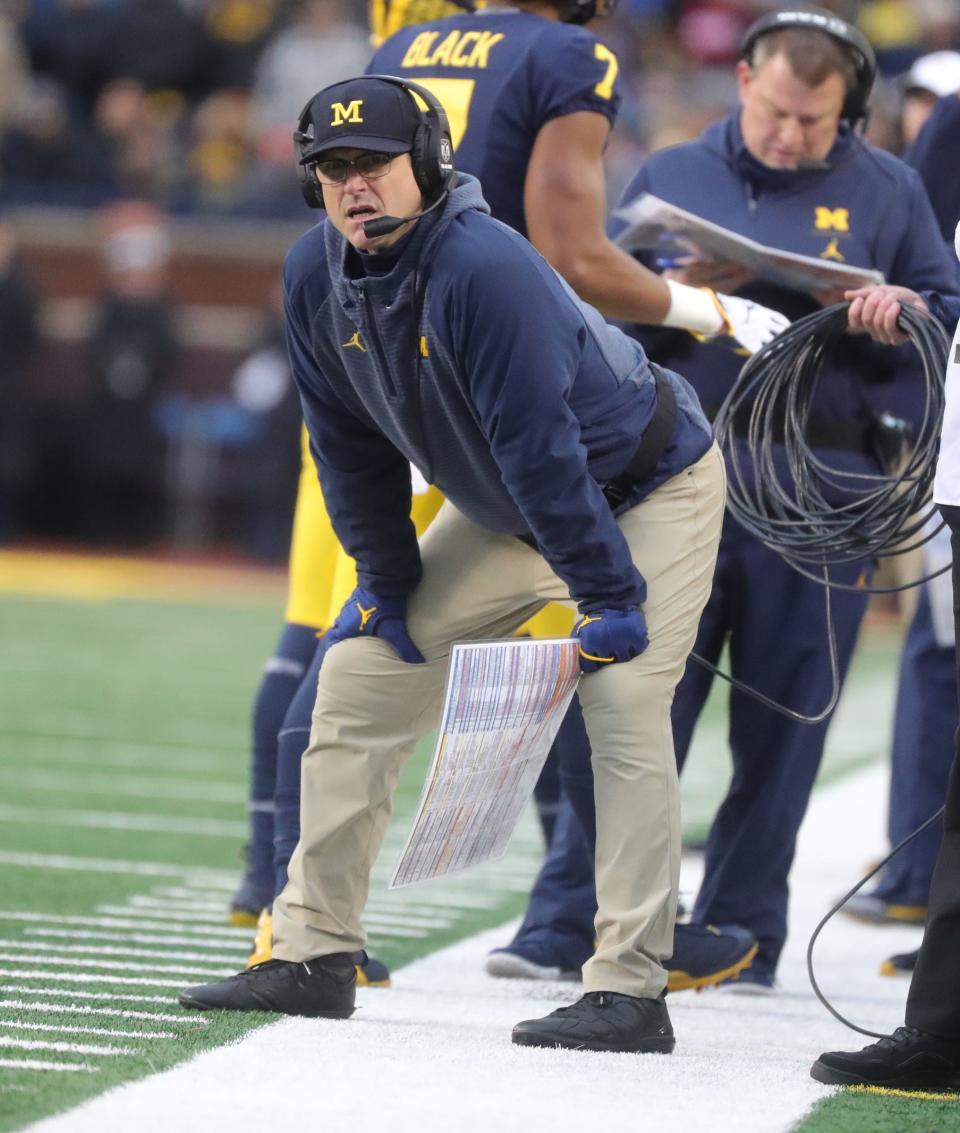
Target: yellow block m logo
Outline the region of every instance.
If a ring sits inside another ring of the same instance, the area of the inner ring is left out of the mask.
[[[354,124],[360,124],[364,121],[361,115],[362,100],[355,100],[346,105],[342,103],[334,103],[331,108],[332,113],[331,126],[336,127],[347,123]]]
[[[823,206],[815,206],[815,228],[819,230],[831,230],[841,232],[849,232],[849,210],[845,208],[831,208]]]

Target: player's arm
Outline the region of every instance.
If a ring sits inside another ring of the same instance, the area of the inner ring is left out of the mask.
[[[610,128],[608,118],[594,111],[578,111],[551,119],[541,128],[533,147],[524,186],[525,216],[530,240],[581,297],[607,316],[635,323],[680,327],[706,336],[729,335],[753,351],[788,324],[781,316],[749,302],[660,278],[610,241],[604,230],[606,200],[603,154]]]
[[[599,113],[580,111],[550,120],[539,132],[532,151],[524,187],[525,214],[530,240],[582,298],[602,311],[605,315],[642,323],[662,324],[671,304],[669,285],[607,239],[604,229],[606,204],[603,153],[611,127],[607,119]]]

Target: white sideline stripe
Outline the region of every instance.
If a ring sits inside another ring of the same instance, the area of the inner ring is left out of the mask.
[[[166,833],[208,837],[243,838],[248,832],[247,824],[239,821],[195,818],[122,812],[74,810],[51,808],[37,808],[0,805],[0,820],[27,824],[39,827],[69,827]]]
[[[27,1069],[40,1071],[63,1072],[77,1072],[98,1073],[98,1068],[82,1063],[64,1063],[53,1061],[45,1061],[37,1059],[10,1059],[0,1057],[0,1068],[19,1069]]]
[[[76,856],[5,851],[0,851],[0,865],[72,871],[117,873],[121,874],[181,878],[192,875],[212,878],[215,874],[233,880],[234,874],[227,871],[204,870],[184,865],[115,859],[89,858]]]
[[[772,999],[709,991],[671,996],[669,1006],[678,1037],[677,1054],[658,1058],[516,1048],[510,1044],[510,1029],[520,1019],[541,1016],[578,995],[576,987],[491,979],[481,970],[485,952],[507,940],[514,925],[506,925],[435,953],[394,973],[392,990],[359,989],[362,1010],[349,1022],[290,1019],[251,1032],[235,1045],[205,1052],[172,1070],[113,1090],[62,1116],[40,1122],[30,1133],[91,1133],[130,1128],[145,1133],[220,1127],[225,1096],[230,1098],[229,1133],[257,1133],[265,1128],[299,1129],[317,1124],[316,1067],[323,1066],[323,1115],[325,1128],[366,1130],[384,1127],[384,1098],[389,1099],[389,1129],[425,1133],[523,1133],[542,1128],[568,1133],[584,1129],[648,1129],[663,1133],[786,1133],[820,1100],[834,1092],[809,1079],[809,1065],[821,1050],[858,1048],[864,1040],[845,1030],[812,996],[805,974],[805,943],[834,895],[854,882],[867,858],[884,842],[884,777],[871,770],[817,792],[800,836],[791,889],[791,933],[781,966],[784,991]],[[888,954],[916,944],[919,932],[895,927],[883,931],[837,918],[825,933],[816,958],[821,983],[838,1008],[873,1030],[888,1031],[902,1020],[906,982],[878,978],[875,965]],[[684,888],[690,888],[701,865],[688,857],[682,865]],[[370,1088],[370,1065],[376,1066],[376,1090]]]
[[[175,1032],[165,1031],[142,1031],[92,1027],[81,1025],[70,1026],[46,1023],[34,1023],[18,1020],[14,1021],[0,1020],[0,1028],[39,1031],[51,1033],[89,1035],[105,1037],[152,1039],[170,1039],[178,1037]],[[0,1008],[8,1005],[0,1001]],[[44,1005],[51,1009],[51,1005]]]
[[[150,935],[137,932],[107,931],[93,931],[77,929],[60,929],[28,927],[24,930],[26,935],[80,940],[127,941],[136,944],[184,944],[194,948],[205,949],[228,948],[236,944],[236,952],[231,954],[231,960],[249,950],[249,941],[246,950],[240,941],[231,938],[209,939],[174,935],[167,933]],[[252,929],[247,935],[252,939]],[[169,948],[165,954],[170,955]]]
[[[20,769],[5,770],[0,766],[0,783],[7,783],[30,790],[75,794],[127,796],[142,798],[166,798],[211,803],[232,804],[244,802],[247,794],[242,784],[223,781],[205,780],[201,783],[185,783],[181,780],[142,776],[115,777],[108,775],[89,774],[84,776],[64,774],[56,771],[24,771]]]
[[[92,1054],[98,1056],[111,1057],[138,1054],[136,1047],[121,1047],[105,1044],[101,1046],[94,1044],[31,1040],[0,1035],[0,1049],[17,1049],[31,1051],[47,1051],[58,1053]]]
[[[147,930],[164,931],[168,926],[167,919],[152,921],[141,920],[128,917],[65,915],[19,911],[0,910],[0,922],[5,920],[44,924],[52,922],[58,925],[63,924],[120,929]],[[177,931],[193,935],[209,937],[220,936],[226,939],[232,938],[239,942],[252,940],[252,930],[224,925],[220,928],[204,926],[191,926],[187,923],[175,925]],[[186,922],[189,918],[177,918]]]
[[[145,972],[194,976],[211,979],[218,975],[227,976],[235,974],[232,968],[199,968],[176,965],[159,965],[128,962],[53,956],[32,956],[28,954],[0,952],[0,961],[11,962],[27,962],[34,961],[55,966],[76,967],[110,971]],[[47,973],[47,978],[60,978],[58,974]],[[9,974],[1,969],[0,974]]]
[[[0,949],[5,948],[18,950],[10,954],[0,953],[0,959],[20,958],[28,962],[35,960],[46,963],[48,954],[57,955],[83,953],[92,953],[96,956],[138,957],[145,959],[153,958],[167,960],[171,958],[171,949],[160,950],[120,947],[113,945],[79,945],[69,948],[61,944],[11,939],[0,939]],[[206,955],[202,953],[178,952],[177,958],[215,966],[236,963],[236,954],[220,954]],[[168,969],[156,969],[153,965],[137,965],[129,970],[172,970]],[[19,949],[25,944],[30,946],[20,954]],[[125,968],[126,964],[114,964],[107,965]],[[86,961],[78,958],[77,962],[86,965]]]
[[[208,1026],[211,1020],[199,1016],[195,1011],[192,1015],[174,1015],[154,1012],[134,1011],[58,1003],[32,1003],[22,1000],[0,1000],[0,1009],[10,1008],[20,1011],[41,1013],[74,1014],[85,1016],[110,1017],[155,1021],[167,1023]],[[155,999],[168,1007],[173,1000],[157,997],[132,997],[119,994],[115,997],[102,994],[98,998],[114,998],[122,1001],[131,1000],[150,1000]],[[52,994],[63,996],[82,994],[59,989],[48,991],[23,987],[16,989],[30,994]]]
[[[36,988],[15,984],[0,984],[0,993],[25,993],[38,996],[48,996],[99,1001],[148,1003],[169,1006],[174,1002],[170,996],[157,996],[120,992],[96,992],[55,988]],[[210,1020],[197,1016],[169,1016],[172,1021],[194,1021],[206,1025]],[[85,1011],[89,1008],[75,1008],[60,1004],[60,1009],[67,1011]],[[161,1018],[161,1016],[147,1013],[143,1017],[154,1018]],[[41,1009],[39,1003],[35,1009]]]
[[[47,982],[54,980],[69,983],[81,983],[108,984],[120,986],[168,987],[170,988],[183,989],[183,980],[152,979],[78,973],[52,973],[48,970],[31,970],[0,968],[0,976],[18,979],[38,979]],[[202,975],[208,976],[209,972]]]

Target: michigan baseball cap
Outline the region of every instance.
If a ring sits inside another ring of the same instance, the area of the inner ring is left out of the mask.
[[[400,86],[380,80],[361,77],[343,82],[320,91],[313,99],[309,107],[312,141],[304,147],[299,163],[304,164],[326,150],[343,147],[398,153],[410,151],[416,132],[422,121],[421,113],[412,95]]]
[[[941,50],[923,56],[916,60],[907,74],[904,86],[905,91],[918,90],[926,91],[940,98],[956,93],[960,90],[960,52],[948,50]]]

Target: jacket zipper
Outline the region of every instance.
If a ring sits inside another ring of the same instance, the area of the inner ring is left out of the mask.
[[[398,399],[398,389],[393,379],[384,353],[379,335],[377,331],[375,318],[369,308],[366,290],[362,287],[357,289],[357,294],[364,306],[364,311],[369,340],[376,368],[383,378],[388,397],[394,400]]]

